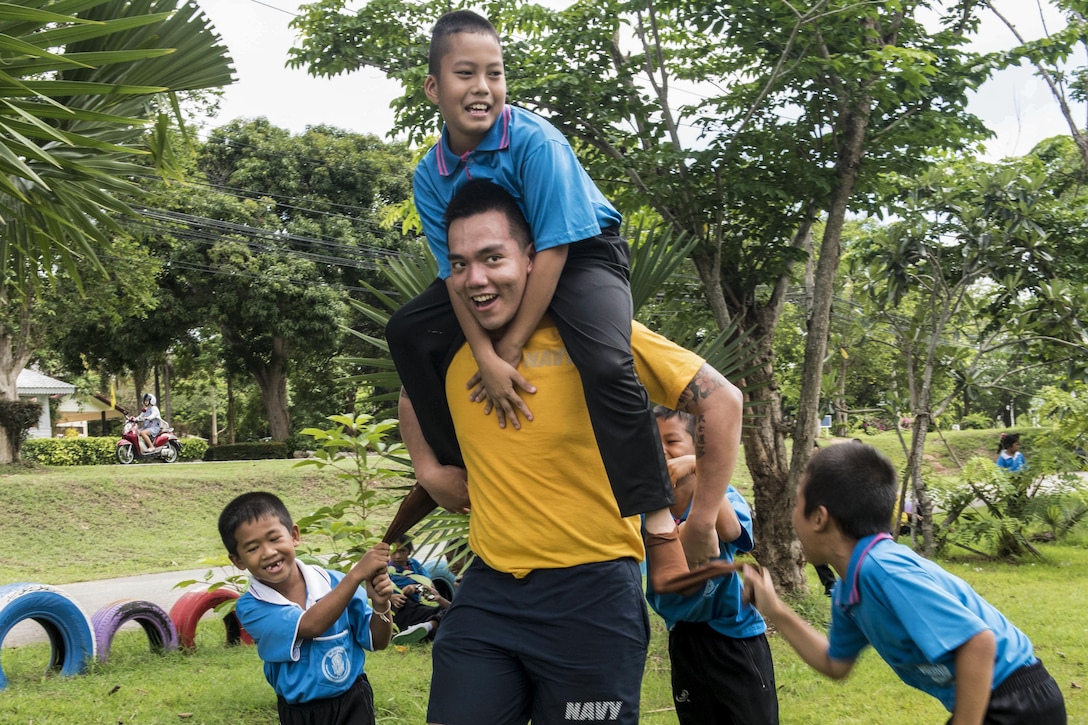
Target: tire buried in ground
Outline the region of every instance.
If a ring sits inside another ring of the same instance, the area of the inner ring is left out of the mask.
[[[198,623],[203,615],[225,601],[238,598],[238,593],[229,589],[221,588],[214,591],[197,591],[184,593],[171,608],[170,615],[176,629],[180,646],[187,650],[195,650],[195,636]],[[227,645],[252,644],[253,640],[241,626],[233,610],[223,620],[226,630]]]
[[[0,587],[0,644],[15,625],[27,619],[37,622],[47,633],[51,649],[49,669],[66,677],[84,672],[95,651],[94,633],[90,621],[80,608],[67,594],[51,586],[34,583],[15,583]],[[0,690],[7,686],[8,681],[0,668]]]
[[[112,602],[99,609],[91,618],[91,623],[97,644],[97,654],[99,661],[106,663],[114,636],[123,625],[129,622],[138,623],[146,633],[152,651],[163,652],[176,650],[179,645],[178,633],[173,621],[166,611],[152,602],[133,599],[125,599]]]

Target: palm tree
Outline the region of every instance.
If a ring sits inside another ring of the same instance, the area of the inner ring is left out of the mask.
[[[116,218],[133,213],[125,200],[140,194],[132,178],[148,169],[136,161],[149,156],[160,170],[170,164],[169,113],[180,117],[178,93],[216,88],[230,83],[232,70],[226,49],[196,5],[189,0],[23,0],[18,4],[0,4],[0,199],[0,400],[16,400],[15,377],[33,354],[35,343],[30,314],[36,296],[52,276],[61,270],[79,280],[80,271],[101,270],[100,253],[109,249],[111,235],[120,232]],[[8,458],[6,434],[0,425],[0,464]]]

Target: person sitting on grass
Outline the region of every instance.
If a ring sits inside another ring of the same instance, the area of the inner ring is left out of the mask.
[[[364,671],[365,650],[381,650],[389,645],[393,623],[389,607],[394,588],[386,570],[389,558],[388,545],[380,544],[366,552],[347,574],[304,564],[295,558],[300,534],[283,502],[271,493],[251,492],[236,497],[223,509],[218,522],[219,533],[233,565],[251,574],[249,589],[237,600],[235,611],[239,621],[256,643],[266,678],[276,693],[280,724],[325,723],[332,725],[375,725],[372,688]]]
[[[894,542],[889,535],[897,493],[897,473],[886,457],[868,445],[840,444],[821,450],[810,459],[798,487],[792,521],[808,562],[830,564],[841,577],[833,589],[830,631],[825,637],[778,598],[768,571],[744,565],[745,596],[813,668],[837,680],[848,675],[864,647],[871,645],[905,683],[938,698],[951,714],[950,725],[1066,725],[1064,698],[1055,681],[1035,655],[1030,639],[962,580],[907,547]]]
[[[394,645],[405,645],[415,643],[427,638],[433,639],[440,623],[450,604],[449,600],[428,583],[426,571],[421,563],[410,556],[415,551],[412,539],[406,535],[399,537],[390,555],[389,573],[396,590],[391,600],[394,616],[394,622],[400,631],[391,639]]]

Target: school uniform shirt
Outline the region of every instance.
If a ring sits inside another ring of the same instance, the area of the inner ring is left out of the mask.
[[[656,593],[647,578],[647,599],[651,606],[665,621],[668,630],[672,630],[678,622],[706,623],[717,632],[727,637],[738,639],[756,636],[765,632],[767,628],[762,617],[753,607],[742,603],[743,582],[736,573],[708,580],[700,591],[690,595]],[[721,561],[732,562],[737,552],[749,552],[754,548],[753,523],[750,507],[740,493],[731,484],[727,489],[726,496],[736,513],[743,531],[734,542],[719,541]],[[691,505],[680,520],[685,521]]]
[[[438,264],[440,279],[449,278],[450,270],[444,214],[451,198],[470,179],[488,179],[505,189],[516,199],[533,233],[535,247],[538,251],[595,237],[608,227],[619,227],[623,218],[597,187],[577,159],[565,137],[544,118],[524,109],[506,105],[498,119],[475,149],[459,156],[449,150],[448,132],[444,126],[439,140],[418,164],[413,181],[414,199],[428,244]]]
[[[998,466],[1012,472],[1017,472],[1023,469],[1026,465],[1026,460],[1022,452],[1018,452],[1014,455],[1010,456],[1004,449],[999,455],[996,461]]]
[[[581,379],[554,324],[546,316],[525,345],[518,369],[539,391],[527,400],[535,418],[517,430],[510,425],[500,430],[493,416],[485,416],[481,405],[469,401],[462,384],[477,368],[467,343],[457,352],[446,375],[447,397],[466,468],[472,511],[469,540],[472,550],[491,568],[520,578],[537,569],[554,569],[626,558],[641,560],[644,554],[639,516],[622,518],[603,464],[586,407]],[[704,363],[703,359],[635,322],[631,333],[636,372],[651,400],[675,408],[681,395]],[[647,426],[654,423],[647,412]]]
[[[297,631],[304,610],[267,585],[251,577],[249,590],[237,600],[235,611],[242,626],[255,640],[266,678],[277,694],[292,704],[341,695],[349,689],[364,670],[365,650],[373,650],[369,626],[372,612],[363,589],[358,587],[348,606],[336,621],[322,636],[299,641]],[[328,594],[344,577],[342,573],[311,566],[295,561],[306,581],[307,609]]]
[[[852,660],[870,643],[905,683],[937,697],[950,712],[955,708],[955,650],[981,631],[992,630],[996,645],[992,688],[996,688],[1015,670],[1036,661],[1030,639],[976,592],[967,583],[884,534],[862,538],[854,549],[846,576],[836,584],[832,594],[832,619],[829,634],[831,659]]]

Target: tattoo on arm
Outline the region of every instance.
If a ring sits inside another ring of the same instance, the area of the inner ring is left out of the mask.
[[[702,457],[705,451],[706,441],[705,421],[701,413],[701,403],[715,391],[723,387],[724,380],[719,372],[708,365],[704,364],[681,394],[676,408],[687,412],[695,416],[696,420],[694,441],[696,458]]]

